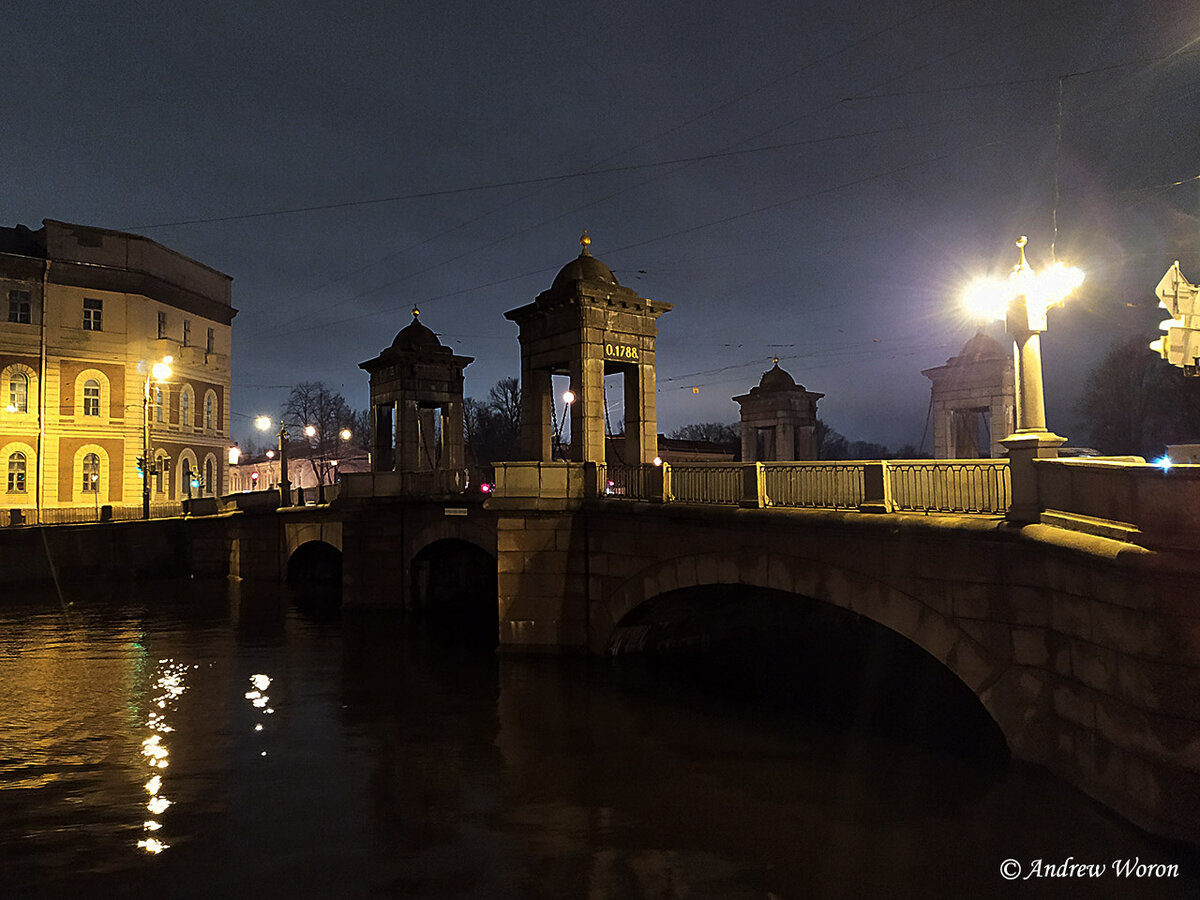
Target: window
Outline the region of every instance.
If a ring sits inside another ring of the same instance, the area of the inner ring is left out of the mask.
[[[84,383],[83,398],[83,416],[100,416],[100,405],[101,389],[99,381],[95,379],[89,379]]]
[[[85,299],[83,301],[83,329],[93,331],[102,331],[102,317],[103,301],[99,299]]]
[[[82,467],[82,491],[86,493],[93,493],[99,491],[100,465],[100,460],[97,454],[93,453],[89,453],[83,458]]]
[[[180,401],[180,424],[183,426],[191,426],[190,415],[191,395],[189,390],[185,389],[181,392]]]
[[[215,397],[210,391],[206,396],[205,400],[204,421],[204,430],[212,430],[213,428]]]
[[[213,460],[210,458],[205,460],[205,470],[204,491],[210,494],[215,493],[213,486],[213,480],[214,476],[213,467]]]
[[[191,487],[192,477],[191,464],[189,460],[185,459],[182,465],[182,484],[181,495],[191,496]]]
[[[156,387],[154,398],[155,413],[154,417],[156,422],[161,423],[164,421],[164,393],[162,387]]]
[[[26,468],[27,462],[25,454],[21,452],[14,452],[9,456],[7,470],[7,492],[12,493],[26,493]]]
[[[9,312],[8,321],[14,323],[31,324],[31,307],[30,292],[22,290],[9,290]]]
[[[157,314],[157,337],[161,339],[166,337],[167,321],[167,316],[165,312],[159,311]]]
[[[191,324],[189,320],[184,320],[183,325],[183,346],[190,346],[190,342]]]
[[[29,380],[26,374],[19,371],[11,372],[9,383],[9,404],[15,412],[23,413],[28,412],[28,396]]]
[[[206,339],[206,353],[214,353],[215,340],[214,329],[210,327],[211,328],[207,328]]]

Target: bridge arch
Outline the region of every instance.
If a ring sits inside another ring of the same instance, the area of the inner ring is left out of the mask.
[[[753,588],[815,600],[871,620],[919,647],[975,694],[1012,749],[1018,745],[1028,721],[1028,703],[1014,704],[1012,695],[1015,685],[1007,658],[978,641],[933,605],[887,583],[842,566],[764,550],[749,559],[744,551],[726,554],[683,555],[652,564],[624,580],[602,602],[600,634],[593,632],[593,648],[602,641],[608,653],[619,652],[622,635],[618,627],[637,609],[663,595],[682,590],[723,586]]]
[[[301,544],[288,556],[286,576],[287,583],[293,585],[319,585],[340,586],[342,582],[342,551],[324,540],[312,539]]]

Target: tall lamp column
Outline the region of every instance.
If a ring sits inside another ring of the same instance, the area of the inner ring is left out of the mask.
[[[1040,344],[1040,334],[1047,330],[1047,313],[1051,307],[1059,305],[1084,279],[1084,272],[1057,262],[1036,276],[1025,257],[1026,236],[1021,236],[1017,242],[1019,260],[1006,282],[984,281],[972,285],[968,293],[968,305],[983,318],[1002,319],[1015,344],[1016,408],[1016,430],[1001,442],[1008,450],[1012,492],[1008,518],[1019,523],[1039,520],[1040,510],[1033,459],[1054,458],[1065,439],[1047,430]]]
[[[168,355],[163,357],[161,361],[153,365],[147,375],[144,387],[144,417],[142,471],[143,484],[142,499],[143,519],[150,519],[151,478],[155,471],[155,465],[151,457],[150,424],[150,391],[152,379],[161,382],[170,378],[172,373],[170,365],[174,358]]]

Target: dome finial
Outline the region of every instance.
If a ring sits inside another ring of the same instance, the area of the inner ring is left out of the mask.
[[[1015,271],[1025,270],[1029,268],[1028,264],[1025,257],[1025,247],[1028,241],[1027,236],[1023,235],[1015,242],[1019,252],[1019,261],[1014,270]]]
[[[775,356],[773,358],[773,363],[775,367],[777,367],[779,362],[779,357]]]
[[[412,310],[412,314],[415,322],[418,320],[420,314],[420,310],[415,304]]]
[[[579,240],[582,248],[580,255],[582,256],[586,256],[590,255],[589,250],[591,239],[586,228]]]

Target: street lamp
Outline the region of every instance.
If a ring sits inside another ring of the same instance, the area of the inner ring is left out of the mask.
[[[1047,330],[1047,313],[1051,307],[1061,305],[1066,297],[1085,280],[1083,271],[1058,262],[1036,275],[1025,259],[1026,236],[1021,236],[1016,243],[1020,257],[1007,282],[977,281],[967,289],[966,304],[981,318],[1005,321],[1007,331],[1015,341],[1017,404],[1016,434],[1049,435],[1046,424],[1040,343],[1040,334]]]
[[[555,432],[555,444],[559,453],[565,460],[565,454],[562,447],[561,435],[570,413],[570,409],[576,398],[574,392],[569,389],[562,394],[562,399],[564,407],[562,418],[558,420]]]
[[[167,355],[158,362],[153,364],[147,374],[144,389],[144,421],[142,471],[143,483],[142,510],[144,519],[150,519],[151,478],[157,468],[151,457],[150,430],[150,391],[152,379],[162,383],[171,377],[172,372],[170,365],[173,361],[173,356]]]
[[[287,455],[287,441],[289,437],[286,424],[280,421],[277,435],[280,461],[280,477],[279,486],[280,506],[291,506],[290,482],[288,478]],[[266,415],[261,415],[256,418],[254,423],[256,428],[261,431],[267,431],[271,429],[274,422]]]
[[[1056,457],[1065,439],[1049,431],[1046,426],[1040,343],[1040,334],[1046,330],[1048,308],[1059,305],[1085,279],[1082,270],[1057,263],[1036,275],[1025,259],[1026,236],[1017,241],[1019,260],[1006,283],[990,282],[975,283],[968,293],[968,304],[983,318],[1004,319],[1007,331],[1015,341],[1016,409],[1016,431],[1001,442],[1008,452],[1011,493],[1007,519],[1014,525],[1040,521],[1041,508],[1035,459]]]

